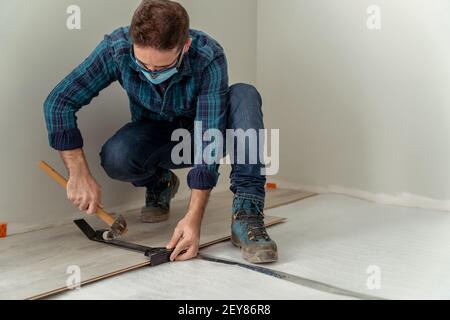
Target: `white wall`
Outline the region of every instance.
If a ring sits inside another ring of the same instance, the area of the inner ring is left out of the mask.
[[[257,83],[265,102],[266,123],[271,128],[281,128],[281,164],[280,177],[303,185],[312,190],[323,191],[336,190],[384,202],[431,207],[450,210],[450,184],[450,3],[446,0],[281,0],[258,0],[258,42]],[[366,26],[366,10],[371,4],[380,5],[382,12],[382,30],[370,32]]]
[[[219,40],[226,49],[229,61],[231,82],[256,82],[264,98],[264,110],[268,127],[281,128],[281,177],[318,191],[337,190],[381,201],[410,205],[450,209],[450,114],[448,89],[450,85],[450,3],[445,0],[342,0],[183,0],[184,4],[190,13],[193,27],[204,30]],[[15,232],[71,218],[76,211],[65,199],[65,193],[35,167],[42,158],[64,172],[57,154],[48,147],[42,111],[42,103],[49,92],[61,79],[86,57],[104,35],[120,25],[127,25],[139,1],[105,0],[90,1],[86,0],[0,0],[0,37],[2,45],[0,56],[0,137],[2,178],[0,182],[0,220],[10,223],[10,231]],[[109,207],[136,205],[143,200],[143,190],[108,179],[99,166],[98,152],[102,144],[129,119],[128,104],[125,93],[115,84],[80,113],[79,123],[85,138],[85,149],[93,172],[103,187],[105,204]],[[70,31],[65,28],[66,8],[71,4],[78,4],[82,10],[82,31]],[[369,31],[366,27],[366,7],[377,3],[382,9],[382,31]],[[223,168],[220,189],[228,186],[228,168]],[[185,187],[180,195],[188,194]],[[185,179],[186,170],[180,175]]]
[[[65,198],[65,192],[36,168],[40,159],[46,160],[60,171],[65,172],[57,153],[48,147],[42,104],[48,94],[55,85],[88,55],[105,34],[122,25],[128,25],[139,1],[107,0],[90,1],[86,0],[0,0],[0,36],[1,42],[0,65],[0,140],[1,152],[0,165],[2,172],[0,183],[0,221],[8,222],[12,233],[60,221],[68,221],[77,211]],[[231,81],[255,82],[256,22],[256,0],[247,1],[233,0],[183,1],[191,15],[193,27],[202,29],[212,35],[223,44],[229,54],[230,74]],[[120,86],[113,85],[79,113],[79,125],[85,139],[85,150],[93,173],[103,187],[104,203],[107,207],[125,207],[143,202],[144,189],[136,189],[127,184],[110,180],[100,167],[98,153],[103,143],[118,129],[130,119],[127,98]],[[82,31],[69,31],[66,27],[66,8],[73,4],[80,5],[82,12]],[[223,187],[228,183],[226,167],[220,181]],[[180,194],[188,194],[185,186]],[[181,174],[184,181],[186,171]]]
[[[256,54],[257,32],[257,0],[180,0],[179,2],[186,8],[190,15],[192,27],[206,32],[219,41],[226,51],[230,72],[230,84],[241,82],[255,84],[256,80]]]

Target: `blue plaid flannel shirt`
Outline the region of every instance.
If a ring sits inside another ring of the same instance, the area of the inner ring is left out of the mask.
[[[146,118],[171,121],[176,117],[181,116],[202,122],[203,132],[209,129],[218,129],[224,134],[226,125],[229,87],[226,56],[220,44],[203,32],[190,29],[190,36],[193,40],[192,45],[185,57],[179,71],[170,81],[163,97],[158,94],[155,87],[141,74],[132,54],[132,43],[129,34],[129,27],[121,27],[103,39],[86,60],[61,81],[49,95],[44,104],[44,112],[51,147],[60,151],[77,149],[83,146],[82,136],[77,126],[76,114],[83,106],[87,105],[105,88],[117,80],[126,91],[130,102],[131,117],[133,122]],[[207,190],[212,188],[218,183],[218,164],[207,164],[203,160],[202,164],[196,164],[188,176],[188,184],[191,189]],[[204,148],[209,143],[203,142]]]

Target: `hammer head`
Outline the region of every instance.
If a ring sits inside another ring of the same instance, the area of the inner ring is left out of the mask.
[[[104,233],[103,236],[104,240],[112,240],[124,234],[128,231],[127,228],[127,224],[123,216],[119,215],[112,225],[110,230]]]

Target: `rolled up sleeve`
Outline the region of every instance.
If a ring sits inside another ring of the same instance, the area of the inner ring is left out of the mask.
[[[76,68],[54,88],[44,103],[44,113],[48,134],[49,143],[52,148],[60,151],[77,149],[83,147],[83,138],[77,126],[77,120],[76,113],[84,106],[90,103],[92,99],[99,95],[100,91],[117,79],[117,69],[111,54],[111,48],[107,37],[105,37],[85,61]]]

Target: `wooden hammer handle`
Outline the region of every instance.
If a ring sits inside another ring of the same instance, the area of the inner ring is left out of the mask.
[[[67,180],[54,169],[44,161],[39,162],[39,167],[50,177],[56,182],[64,188],[66,189],[67,187]],[[96,214],[100,219],[104,221],[107,225],[111,227],[115,221],[113,217],[102,209],[103,208],[98,207]]]

